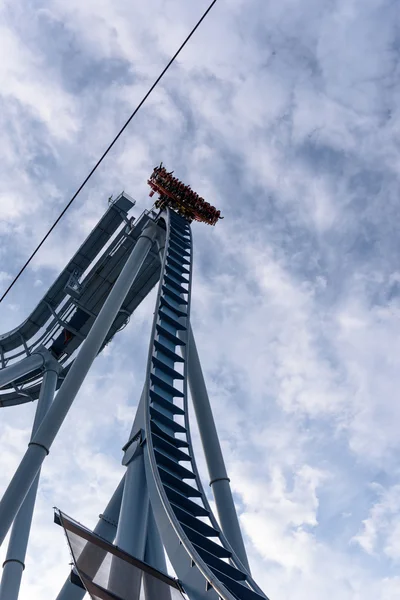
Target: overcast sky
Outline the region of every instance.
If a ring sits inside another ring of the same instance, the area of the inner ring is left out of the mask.
[[[0,308],[0,330],[5,332],[24,320],[107,207],[107,198],[124,190],[138,200],[133,216],[150,206],[146,178],[160,159],[226,216],[215,228],[194,224],[195,263],[192,309],[194,329],[255,578],[272,600],[319,600],[326,597],[344,600],[395,600],[400,596],[400,404],[400,321],[399,86],[400,19],[397,2],[378,0],[220,0],[202,26]],[[206,1],[119,0],[1,0],[0,5],[0,285],[4,289],[207,6]],[[54,505],[92,528],[120,477],[122,453],[142,387],[154,300],[154,292],[97,361],[45,462],[20,600],[54,599],[69,569],[69,555],[63,533],[52,521]],[[34,405],[0,409],[0,492],[6,486],[27,446]],[[207,484],[203,459],[198,446],[199,466]]]

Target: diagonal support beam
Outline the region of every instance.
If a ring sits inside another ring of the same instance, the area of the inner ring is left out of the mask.
[[[6,535],[47,454],[92,364],[101,348],[105,338],[122,304],[154,242],[157,232],[157,227],[151,223],[142,233],[111,291],[58,392],[57,396],[32,440],[17,470],[0,503],[0,545],[4,540]]]

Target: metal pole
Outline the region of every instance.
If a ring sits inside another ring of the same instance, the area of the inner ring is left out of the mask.
[[[197,350],[192,329],[190,326],[189,331],[188,366],[188,377],[190,390],[208,470],[212,489],[222,530],[244,567],[250,572],[249,565],[237,515],[227,474],[216,428]]]
[[[89,370],[92,363],[96,357],[111,326],[151,247],[156,236],[157,229],[155,225],[151,224],[142,233],[103,306],[67,375],[53,403],[28,448],[17,470],[0,503],[0,544],[2,543],[15,516],[18,511],[42,464]]]
[[[31,487],[14,521],[10,538],[5,562],[3,564],[3,572],[0,587],[0,600],[17,600],[23,572],[25,565],[24,564],[36,497],[40,474],[40,469]],[[36,413],[32,430],[32,439],[53,400],[58,378],[59,368],[57,361],[54,358],[48,365],[43,377],[38,402]]]
[[[29,356],[0,370],[0,388],[34,371],[43,367],[44,363],[44,357],[38,351]]]
[[[147,522],[149,506],[149,500],[145,473],[143,452],[140,448],[127,467],[125,483],[115,544],[120,548],[138,559],[143,560],[145,551],[147,532]],[[131,600],[139,600],[142,574],[140,570],[133,571],[129,570],[125,571],[125,566],[117,559],[111,567],[108,589],[117,596],[125,597],[128,593]]]
[[[147,518],[149,502],[144,467],[144,462],[143,453],[141,453],[129,463],[126,473],[126,480],[122,500],[121,510],[118,525],[116,539],[116,545],[137,558],[143,560],[145,550],[147,527]]]
[[[159,532],[158,531],[151,505],[149,505],[148,519],[147,536],[144,561],[162,572],[167,573],[167,569],[164,550]],[[144,573],[143,579],[145,596],[146,600],[171,600],[171,594],[169,586],[165,583],[151,576],[147,573]]]
[[[106,540],[112,543],[115,538],[120,511],[123,492],[125,481],[125,473],[109,502],[103,513],[99,516],[99,520],[93,532]],[[56,599],[57,600],[83,600],[87,590],[71,582],[70,577],[68,577],[65,582]],[[83,549],[81,556],[82,556],[86,549]]]

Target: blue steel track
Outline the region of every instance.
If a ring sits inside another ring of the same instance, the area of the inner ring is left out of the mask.
[[[125,229],[126,213],[133,204],[122,195],[116,204],[111,207],[61,274],[29,318],[18,328],[0,337],[0,355],[3,367],[30,355],[40,344],[54,353],[54,345],[66,328],[74,334],[64,345],[57,359],[62,366],[61,380],[74,360],[80,344],[85,338],[143,229],[153,219],[165,232],[165,245],[160,269],[160,256],[152,250],[146,259],[103,345],[107,343],[158,281],[159,285],[150,342],[146,376],[141,436],[149,496],[159,532],[170,560],[190,600],[268,600],[237,556],[224,535],[209,505],[195,462],[189,424],[187,387],[191,291],[193,256],[191,227],[186,219],[169,209],[157,217],[144,212],[132,228]],[[1,389],[0,406],[8,406],[36,399],[42,378],[41,372],[36,372]],[[73,327],[70,320],[79,308],[89,316],[78,330]],[[77,293],[67,284],[76,270],[81,276]],[[100,251],[104,252],[93,266],[93,262]]]
[[[260,600],[266,597],[243,566],[224,536],[211,510],[196,467],[190,434],[187,395],[187,372],[188,340],[193,256],[191,228],[186,220],[168,209],[166,216],[167,232],[147,366],[145,417],[145,467],[150,499],[161,536],[172,564],[188,595],[192,599]]]

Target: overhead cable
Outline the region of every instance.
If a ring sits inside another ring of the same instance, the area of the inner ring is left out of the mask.
[[[81,191],[103,161],[132,120],[175,60],[217,1],[213,0],[207,9],[163,70],[122,127],[84,180],[40,242],[21,268],[1,297],[0,304],[15,284],[32,260],[54,229],[72,204]]]

